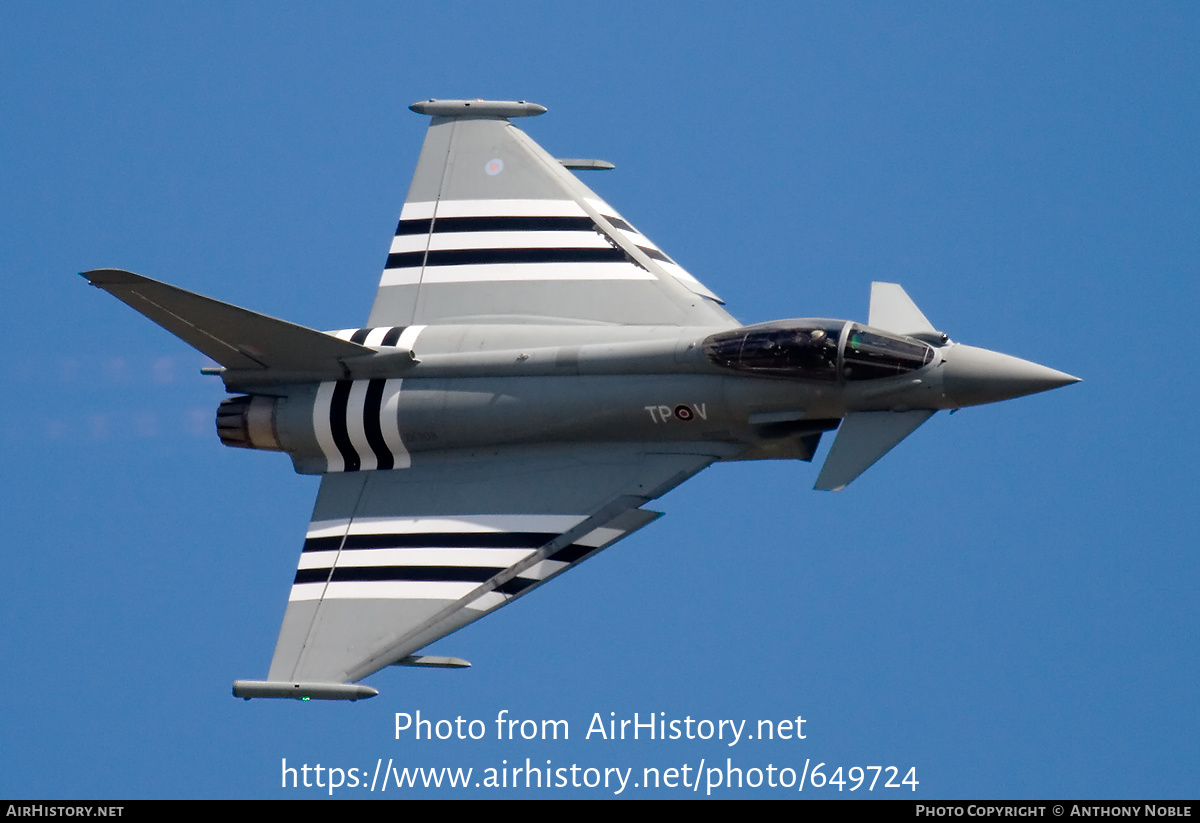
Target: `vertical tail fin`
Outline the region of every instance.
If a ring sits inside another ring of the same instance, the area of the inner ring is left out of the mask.
[[[340,359],[372,354],[373,350],[309,328],[250,311],[122,270],[101,269],[81,273],[91,284],[108,292],[226,368],[238,370],[275,369],[299,371],[337,369]]]

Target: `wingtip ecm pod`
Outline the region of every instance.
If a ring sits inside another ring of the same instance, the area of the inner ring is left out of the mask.
[[[237,680],[232,687],[233,695],[247,700],[254,698],[275,698],[305,700],[319,699],[324,700],[349,700],[353,701],[370,698],[378,695],[378,691],[371,687],[357,684],[337,683]]]
[[[409,105],[410,110],[420,114],[452,118],[457,117],[512,117],[535,116],[546,112],[547,108],[538,104],[525,101],[496,101],[459,99],[455,100],[440,100],[432,98]]]

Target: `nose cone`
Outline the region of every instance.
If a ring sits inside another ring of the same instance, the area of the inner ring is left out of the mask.
[[[991,403],[1045,391],[1080,381],[1076,377],[1038,364],[985,349],[958,344],[942,349],[944,392],[951,400],[963,406]]]

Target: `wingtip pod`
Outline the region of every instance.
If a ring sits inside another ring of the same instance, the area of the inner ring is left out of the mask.
[[[526,101],[447,100],[431,99],[410,104],[410,110],[420,114],[445,117],[512,117],[535,116],[547,112],[546,107]]]
[[[355,700],[371,698],[377,695],[378,691],[372,687],[354,684],[272,681],[236,680],[232,688],[233,695],[247,700],[254,698],[275,698],[305,700],[315,699],[330,700]]]
[[[80,276],[84,278],[93,286],[102,287],[106,285],[127,284],[134,283],[141,279],[139,275],[120,269],[97,269],[79,272]]]

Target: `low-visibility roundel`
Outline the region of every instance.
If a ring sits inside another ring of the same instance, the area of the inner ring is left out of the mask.
[[[502,159],[498,158],[494,158],[485,163],[485,171],[490,177],[498,174],[504,169],[504,163]]]
[[[694,417],[694,413],[690,407],[681,403],[675,407],[673,411],[676,418],[682,421],[691,421]]]

